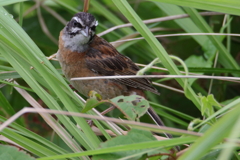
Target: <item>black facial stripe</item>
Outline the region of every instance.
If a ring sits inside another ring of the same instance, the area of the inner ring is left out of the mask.
[[[95,25],[91,27],[91,30],[95,31],[96,27]]]
[[[78,34],[78,32],[69,32],[70,38],[72,38]]]
[[[82,28],[83,27],[80,23],[75,20],[72,22],[72,26],[75,27]]]

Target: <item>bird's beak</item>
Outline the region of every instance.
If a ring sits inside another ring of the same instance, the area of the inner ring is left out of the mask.
[[[81,33],[86,37],[90,36],[89,35],[89,31],[91,29],[87,26],[86,25],[85,29],[81,30]]]

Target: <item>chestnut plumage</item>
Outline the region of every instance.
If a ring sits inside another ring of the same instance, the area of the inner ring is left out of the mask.
[[[80,12],[73,16],[71,20],[67,25],[61,32],[59,38],[59,49],[57,55],[62,68],[64,74],[69,81],[71,78],[80,77],[105,76],[126,75],[136,75],[139,69],[132,61],[131,59],[119,53],[112,45],[102,38],[98,37],[95,33],[95,29],[98,23],[96,19],[90,13]],[[70,81],[74,88],[78,90],[82,95],[88,96],[89,91],[94,90],[100,94],[103,99],[109,99],[121,95],[129,95],[136,94],[145,97],[143,90],[144,91],[149,91],[159,95],[159,92],[151,85],[151,81],[146,78],[130,78],[128,79],[108,79],[81,81]],[[152,108],[149,108],[149,112],[157,123],[159,125],[163,125],[162,121],[157,115]]]

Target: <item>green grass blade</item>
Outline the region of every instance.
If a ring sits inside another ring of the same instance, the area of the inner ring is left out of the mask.
[[[183,19],[178,19],[174,20],[180,27],[188,33],[198,33],[202,32],[196,24],[189,18],[185,18]],[[173,15],[177,15],[186,14],[182,8],[178,6],[170,4],[164,3],[153,2],[168,15],[170,16]],[[192,38],[202,46],[204,46],[209,37],[205,36],[194,36],[193,34]]]
[[[62,77],[58,72],[46,58],[36,45],[32,41],[26,34],[22,29],[11,17],[12,16],[0,15],[1,23],[2,27],[0,31],[0,35],[4,35],[0,37],[1,45],[0,49],[2,54],[7,60],[28,84],[49,107],[52,109],[62,110],[56,99],[47,93],[39,84],[36,79],[40,77],[45,84],[44,86],[54,93],[69,111],[79,112],[79,107],[82,103],[74,94],[68,86]],[[89,149],[98,147],[99,140],[86,122],[84,118],[74,117],[74,119],[77,123],[85,132],[81,133],[76,127],[70,120],[70,119],[63,116],[58,116],[62,122],[69,130],[76,139],[83,144]],[[2,7],[0,11],[8,14]],[[32,65],[34,69],[29,69]],[[38,74],[39,76],[35,75]]]
[[[57,153],[51,150],[44,147],[37,143],[14,132],[10,129],[7,128],[5,129],[1,132],[1,134],[9,139],[10,139],[21,146],[25,148],[31,152],[37,155],[38,156],[42,157],[44,156],[57,155]]]
[[[1,105],[0,115],[8,117],[12,116],[16,113],[13,108],[4,95],[0,90],[0,107]],[[15,121],[19,124],[24,125],[23,121],[22,121],[19,119],[18,119]]]
[[[162,46],[157,40],[138,16],[127,2],[126,0],[120,0],[122,1],[116,0],[112,0],[119,9],[133,25],[145,39],[152,48],[157,57],[160,59],[162,64],[169,70],[170,74],[177,75],[181,75],[178,69]],[[191,99],[194,104],[200,109],[200,102],[198,98],[194,92],[189,85],[187,86],[186,87],[186,91],[189,99]],[[184,87],[184,79],[176,79],[181,86]]]
[[[190,7],[200,9],[213,11],[226,13],[231,14],[240,15],[240,1],[238,0],[183,0],[152,0],[150,1],[155,1],[160,2],[173,4],[181,6]]]
[[[240,104],[238,104],[234,109],[223,117],[217,122],[209,129],[205,132],[203,136],[198,139],[188,150],[188,151],[179,158],[179,160],[187,160],[200,159],[203,155],[209,151],[215,146],[219,143],[223,141],[223,140],[231,131],[234,124],[235,124],[239,117],[240,109]]]
[[[35,133],[34,133],[27,129],[15,123],[12,123],[10,126],[15,129],[21,134],[29,138],[30,138],[36,142],[40,143],[47,148],[48,148],[55,152],[60,154],[61,152],[61,154],[65,153],[69,153],[67,151],[59,147],[58,145],[54,144],[46,139],[40,136]],[[7,119],[0,116],[0,121],[3,122]]]
[[[13,4],[15,3],[27,1],[28,0],[0,0],[0,6],[3,6]]]
[[[78,153],[63,155],[47,157],[36,159],[39,160],[47,160],[64,158],[81,156],[86,155],[93,155],[109,153],[116,152],[131,150],[144,149],[146,149],[158,147],[158,148],[162,146],[164,148],[172,146],[177,146],[175,145],[183,144],[195,141],[196,139],[196,137],[183,137],[181,138],[177,138],[165,140],[159,141],[154,141],[139,143],[127,145],[122,145],[113,147],[105,148],[91,151],[81,152],[83,153]]]
[[[19,14],[19,25],[22,26],[23,24],[23,12],[24,2],[21,2],[19,5],[20,9]]]
[[[94,0],[90,1],[94,8],[95,8],[96,12],[98,12],[115,25],[119,25],[125,23],[122,20],[115,15],[109,10],[104,7],[100,2],[96,1],[92,1]],[[129,28],[122,28],[124,29],[120,29],[126,34],[130,34],[133,33],[133,30]]]
[[[224,67],[232,69],[239,69],[239,65],[237,63],[221,42],[220,39],[215,36],[208,36],[211,41],[216,47],[219,51],[220,52],[219,57],[219,61]],[[213,33],[212,29],[209,26],[206,22],[199,14],[195,9],[189,8],[185,8],[185,9],[190,16],[191,18],[199,28],[201,28],[203,32],[209,33]]]

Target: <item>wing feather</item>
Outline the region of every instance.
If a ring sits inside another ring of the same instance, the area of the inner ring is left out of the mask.
[[[101,42],[100,44],[95,47],[91,47],[91,49],[86,53],[85,58],[86,64],[88,68],[92,71],[96,72],[101,75],[104,76],[125,75],[136,75],[136,74],[139,69],[132,61],[132,60],[125,56],[119,53],[114,47],[104,40],[98,37],[97,37]],[[145,90],[152,92],[156,94],[160,93],[151,85],[151,81],[149,79],[145,78],[131,78],[129,79],[115,79],[112,81],[126,85],[126,86],[140,89]],[[103,41],[104,41],[109,44],[108,45],[104,45]]]

